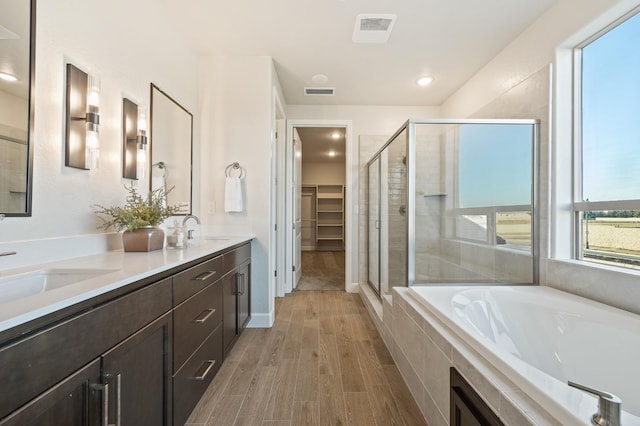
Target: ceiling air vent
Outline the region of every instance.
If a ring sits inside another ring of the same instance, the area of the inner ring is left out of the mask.
[[[309,87],[305,87],[304,89],[305,95],[310,96],[333,96],[335,93],[335,88],[327,88]]]
[[[383,43],[387,42],[393,28],[397,16],[393,14],[359,14],[356,18],[353,35],[353,41],[357,43]]]

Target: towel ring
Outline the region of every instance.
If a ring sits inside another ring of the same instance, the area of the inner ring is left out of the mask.
[[[162,178],[166,180],[168,176],[168,169],[165,164],[165,163],[161,161],[152,165],[152,169],[154,167],[156,167],[164,172],[163,173]]]
[[[228,177],[232,177],[232,174],[233,170],[239,170],[239,174],[238,178],[243,178],[244,175],[246,175],[244,168],[237,162],[235,162],[228,165],[225,170],[225,176]]]

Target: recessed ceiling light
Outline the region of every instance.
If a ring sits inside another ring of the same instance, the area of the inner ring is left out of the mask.
[[[331,137],[334,139],[340,139],[342,135],[338,132],[336,131],[332,133],[331,132]]]
[[[10,74],[4,72],[0,72],[0,79],[13,82],[18,80],[17,77],[14,76]]]
[[[323,84],[328,82],[330,80],[329,79],[326,75],[322,74],[317,74],[313,76],[312,77],[312,82],[316,84]]]
[[[330,157],[334,157],[336,154],[336,152],[334,151],[329,151],[328,154]]]
[[[425,87],[429,85],[433,82],[433,77],[425,76],[421,77],[415,82],[420,86],[423,87]]]

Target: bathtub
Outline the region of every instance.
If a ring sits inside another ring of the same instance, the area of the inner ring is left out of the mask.
[[[640,425],[640,316],[547,287],[533,286],[414,286],[409,289],[410,295],[483,358],[506,376],[562,424],[589,424],[591,415],[596,411],[597,401],[595,397],[567,386],[568,380],[618,395],[622,400],[622,422],[624,426]]]

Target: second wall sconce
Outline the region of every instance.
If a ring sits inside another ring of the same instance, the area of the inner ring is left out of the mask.
[[[89,75],[71,64],[66,65],[66,84],[65,147],[65,166],[88,170],[98,168],[99,150],[99,139],[98,135],[99,123],[99,103],[100,83],[99,78]]]
[[[123,98],[123,177],[130,179],[139,179],[144,177],[147,158],[146,114],[143,108],[138,107],[134,102],[126,98]]]

